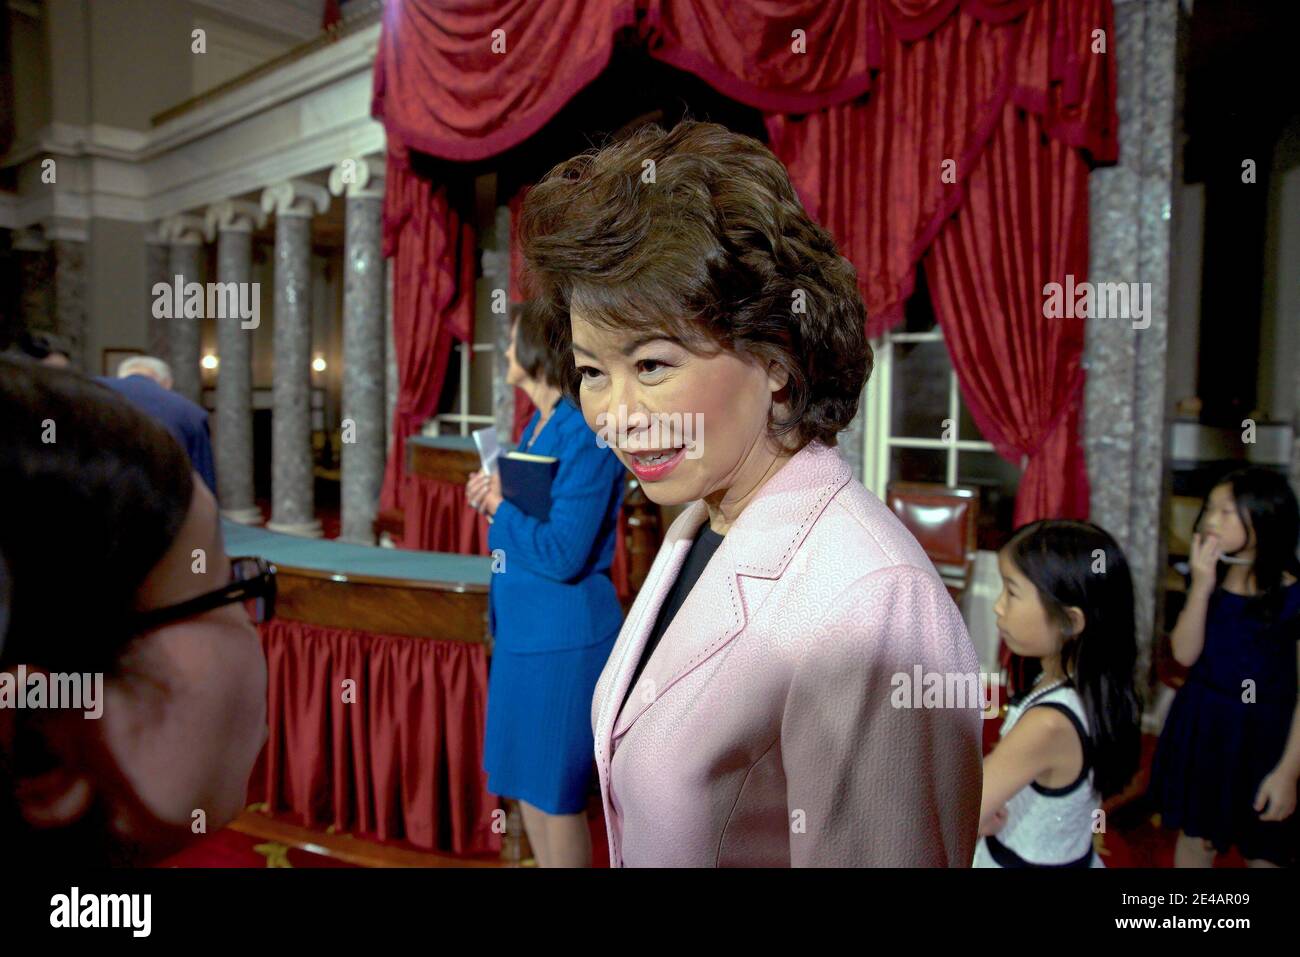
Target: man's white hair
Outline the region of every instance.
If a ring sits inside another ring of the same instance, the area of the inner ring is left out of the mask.
[[[172,388],[173,378],[170,366],[164,361],[155,357],[142,355],[129,357],[120,363],[117,372],[117,377],[124,378],[133,375],[143,375],[152,379],[168,389]]]

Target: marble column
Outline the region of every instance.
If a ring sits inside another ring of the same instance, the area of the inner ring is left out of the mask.
[[[382,161],[363,157],[346,159],[332,170],[329,187],[334,196],[345,196],[342,419],[341,474],[341,540],[374,545],[373,525],[384,473],[386,455],[385,434],[386,377],[385,322],[386,267],[382,251],[382,209],[384,185]]]
[[[173,392],[202,405],[202,383],[200,361],[201,331],[201,318],[187,318],[181,313],[163,321],[168,322],[169,359],[173,375]],[[186,283],[202,281],[202,248],[204,228],[204,220],[190,215],[176,215],[163,220],[159,228],[162,238],[169,243],[167,281],[174,286],[178,279],[183,288]]]
[[[311,217],[328,209],[329,195],[325,187],[302,181],[289,181],[267,188],[262,195],[262,209],[276,214],[274,265],[274,371],[272,453],[272,516],[268,527],[275,531],[317,538],[322,532],[314,513],[314,482],[311,437],[310,381],[311,341]]]
[[[266,221],[263,212],[252,203],[225,200],[208,208],[206,219],[208,238],[217,240],[218,292],[207,297],[207,310],[218,309],[208,316],[216,321],[218,366],[216,395],[215,454],[219,502],[223,516],[241,524],[261,524],[262,513],[255,503],[251,356],[254,331],[244,313],[244,304],[253,305],[253,297],[260,296],[260,289],[252,283],[252,230]],[[252,313],[260,321],[260,302]]]
[[[1162,628],[1163,584],[1167,550],[1164,531],[1170,479],[1165,417],[1171,235],[1170,220],[1174,181],[1179,10],[1177,0],[1115,0],[1115,35],[1107,40],[1117,65],[1120,163],[1090,174],[1090,282],[1150,282],[1151,302],[1149,327],[1137,328],[1128,319],[1092,319],[1087,322],[1085,418],[1084,435],[1091,491],[1091,519],[1111,532],[1127,554],[1135,586],[1139,658],[1137,678],[1141,688],[1148,685],[1155,638]]]

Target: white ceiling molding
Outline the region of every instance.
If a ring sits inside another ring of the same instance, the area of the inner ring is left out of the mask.
[[[303,40],[312,38],[322,31],[324,4],[321,0],[192,0],[198,5],[258,27],[269,29]]]
[[[267,185],[332,170],[342,159],[385,151],[383,126],[371,118],[372,64],[379,26],[375,25],[207,102],[147,132],[104,126],[48,125],[34,141],[22,144],[0,159],[0,167],[19,167],[19,196],[0,196],[0,228],[19,228],[55,215],[149,221],[261,192]],[[44,158],[53,156],[58,161],[58,183],[43,185],[32,173]]]

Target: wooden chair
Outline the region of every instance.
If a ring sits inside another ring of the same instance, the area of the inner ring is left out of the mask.
[[[952,487],[929,483],[898,482],[889,484],[886,493],[886,503],[918,541],[936,568],[954,600],[958,603],[970,583],[974,566],[979,505],[978,491],[970,487]]]

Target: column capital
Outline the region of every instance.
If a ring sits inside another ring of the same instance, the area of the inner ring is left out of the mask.
[[[177,214],[163,219],[159,224],[159,233],[163,240],[171,244],[194,245],[199,245],[203,242],[205,225],[203,220],[197,216],[185,214]]]
[[[384,194],[385,183],[384,179],[385,171],[383,160],[375,156],[358,156],[343,159],[331,169],[329,180],[329,190],[336,196],[382,198]]]
[[[210,241],[214,240],[219,232],[233,231],[238,232],[251,232],[254,227],[263,227],[266,222],[266,214],[260,206],[251,202],[236,200],[225,200],[208,206],[205,215],[205,236]]]
[[[330,198],[328,190],[314,183],[301,180],[289,180],[267,187],[263,192],[261,198],[261,208],[267,213],[274,213],[279,216],[295,216],[308,217],[318,213],[323,213],[329,208]]]

